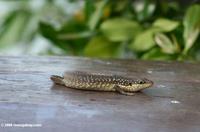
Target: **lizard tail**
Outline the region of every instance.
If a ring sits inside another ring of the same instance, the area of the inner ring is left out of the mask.
[[[55,75],[52,75],[50,78],[55,84],[64,85],[63,79],[65,78]]]

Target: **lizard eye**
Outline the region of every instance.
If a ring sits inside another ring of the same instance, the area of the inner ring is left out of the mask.
[[[132,83],[129,83],[130,86],[132,86]]]
[[[144,81],[140,80],[142,81],[139,81],[139,84],[144,84]]]

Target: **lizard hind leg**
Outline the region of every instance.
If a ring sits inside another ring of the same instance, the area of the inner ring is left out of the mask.
[[[50,78],[55,84],[64,85],[63,79],[65,78],[55,75],[52,75]]]
[[[124,91],[120,86],[117,85],[114,87],[117,92],[124,95],[131,96],[135,95],[135,93],[129,92]]]

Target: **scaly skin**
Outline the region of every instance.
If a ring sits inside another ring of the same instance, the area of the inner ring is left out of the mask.
[[[134,95],[134,92],[136,92],[152,86],[153,84],[153,82],[147,79],[135,79],[123,77],[122,76],[112,75],[95,74],[84,72],[65,72],[64,77],[61,77],[56,75],[52,75],[51,78],[51,79],[55,84],[64,85],[67,87],[73,88],[76,89],[88,90],[105,91],[116,91],[122,94],[127,95]]]

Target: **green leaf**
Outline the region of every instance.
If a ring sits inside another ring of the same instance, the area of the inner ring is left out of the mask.
[[[51,25],[47,23],[41,22],[40,21],[39,26],[40,32],[44,37],[48,39],[52,42],[54,43],[51,43],[58,47],[62,49],[67,52],[68,50],[69,52],[69,46],[65,43],[61,41],[60,42],[57,38],[58,31],[56,31],[54,27]]]
[[[8,15],[5,21],[6,22],[2,24],[2,30],[0,32],[0,46],[6,46],[4,47],[10,46],[16,43],[17,42],[23,41],[24,37],[23,39],[24,34],[23,33],[27,31],[27,27],[29,23],[27,21],[31,20],[30,19],[29,17],[31,14],[30,12],[26,12],[21,10],[17,10],[15,11],[14,11],[9,14]],[[31,35],[27,36],[28,37]]]
[[[168,32],[174,30],[179,24],[178,22],[165,19],[159,19],[154,22],[152,27],[141,33],[135,38],[131,44],[131,48],[136,51],[145,51],[151,49],[154,45],[155,47],[155,43],[154,38],[155,33],[162,32]]]
[[[115,19],[110,19],[102,23],[102,26],[101,24],[100,29],[107,38],[112,41],[122,41],[127,40],[132,38],[136,35],[141,31],[141,27],[137,22],[133,21],[123,18],[113,18]]]
[[[84,53],[86,56],[95,57],[104,57],[102,58],[116,57],[117,55],[118,49],[120,45],[118,44],[112,43],[104,37],[100,36],[99,36],[92,38],[88,44],[87,45],[84,51]]]
[[[156,2],[155,2],[148,0],[138,0],[133,2],[135,3],[132,5],[136,14],[138,20],[140,21],[144,21],[150,18],[153,14],[156,8]]]
[[[177,28],[179,24],[179,22],[167,19],[163,18],[159,18],[161,19],[157,19],[153,24],[154,27],[161,28],[159,29],[163,32],[169,32]]]
[[[144,54],[143,55],[141,58],[141,59],[148,60],[169,60],[173,59],[172,56],[165,54],[164,53],[159,50],[161,49],[155,48],[152,49]]]
[[[94,5],[95,1],[93,0],[85,0],[84,5],[84,12],[87,22],[93,12],[94,10]]]
[[[155,36],[155,40],[156,44],[158,44],[161,48],[164,53],[170,54],[174,54],[176,52],[176,48],[172,41],[164,34],[160,33],[156,33]]]
[[[200,5],[194,5],[190,7],[187,11],[183,21],[184,29],[184,33],[183,38],[184,36],[185,45],[183,53],[186,54],[187,54],[188,50],[192,47],[197,38],[198,38],[200,30]]]
[[[159,30],[155,28],[152,28],[148,29],[145,31],[137,35],[136,37],[132,42],[130,46],[130,48],[134,50],[135,51],[144,51],[148,50],[154,46],[155,46],[154,38],[153,37],[155,33],[159,31]]]
[[[83,38],[88,38],[92,36],[93,34],[93,33],[89,31],[85,31],[83,32],[69,33],[62,33],[57,35],[57,38],[61,40],[73,40]]]
[[[109,0],[103,0],[98,3],[97,4],[96,10],[94,12],[90,18],[88,23],[89,27],[90,30],[94,30],[97,26],[98,22],[99,24],[100,18],[101,18],[103,14],[103,10],[108,1]]]
[[[56,41],[56,38],[58,31],[56,31],[56,30],[51,24],[44,22],[40,22],[39,25],[40,33],[45,37],[51,40]]]

